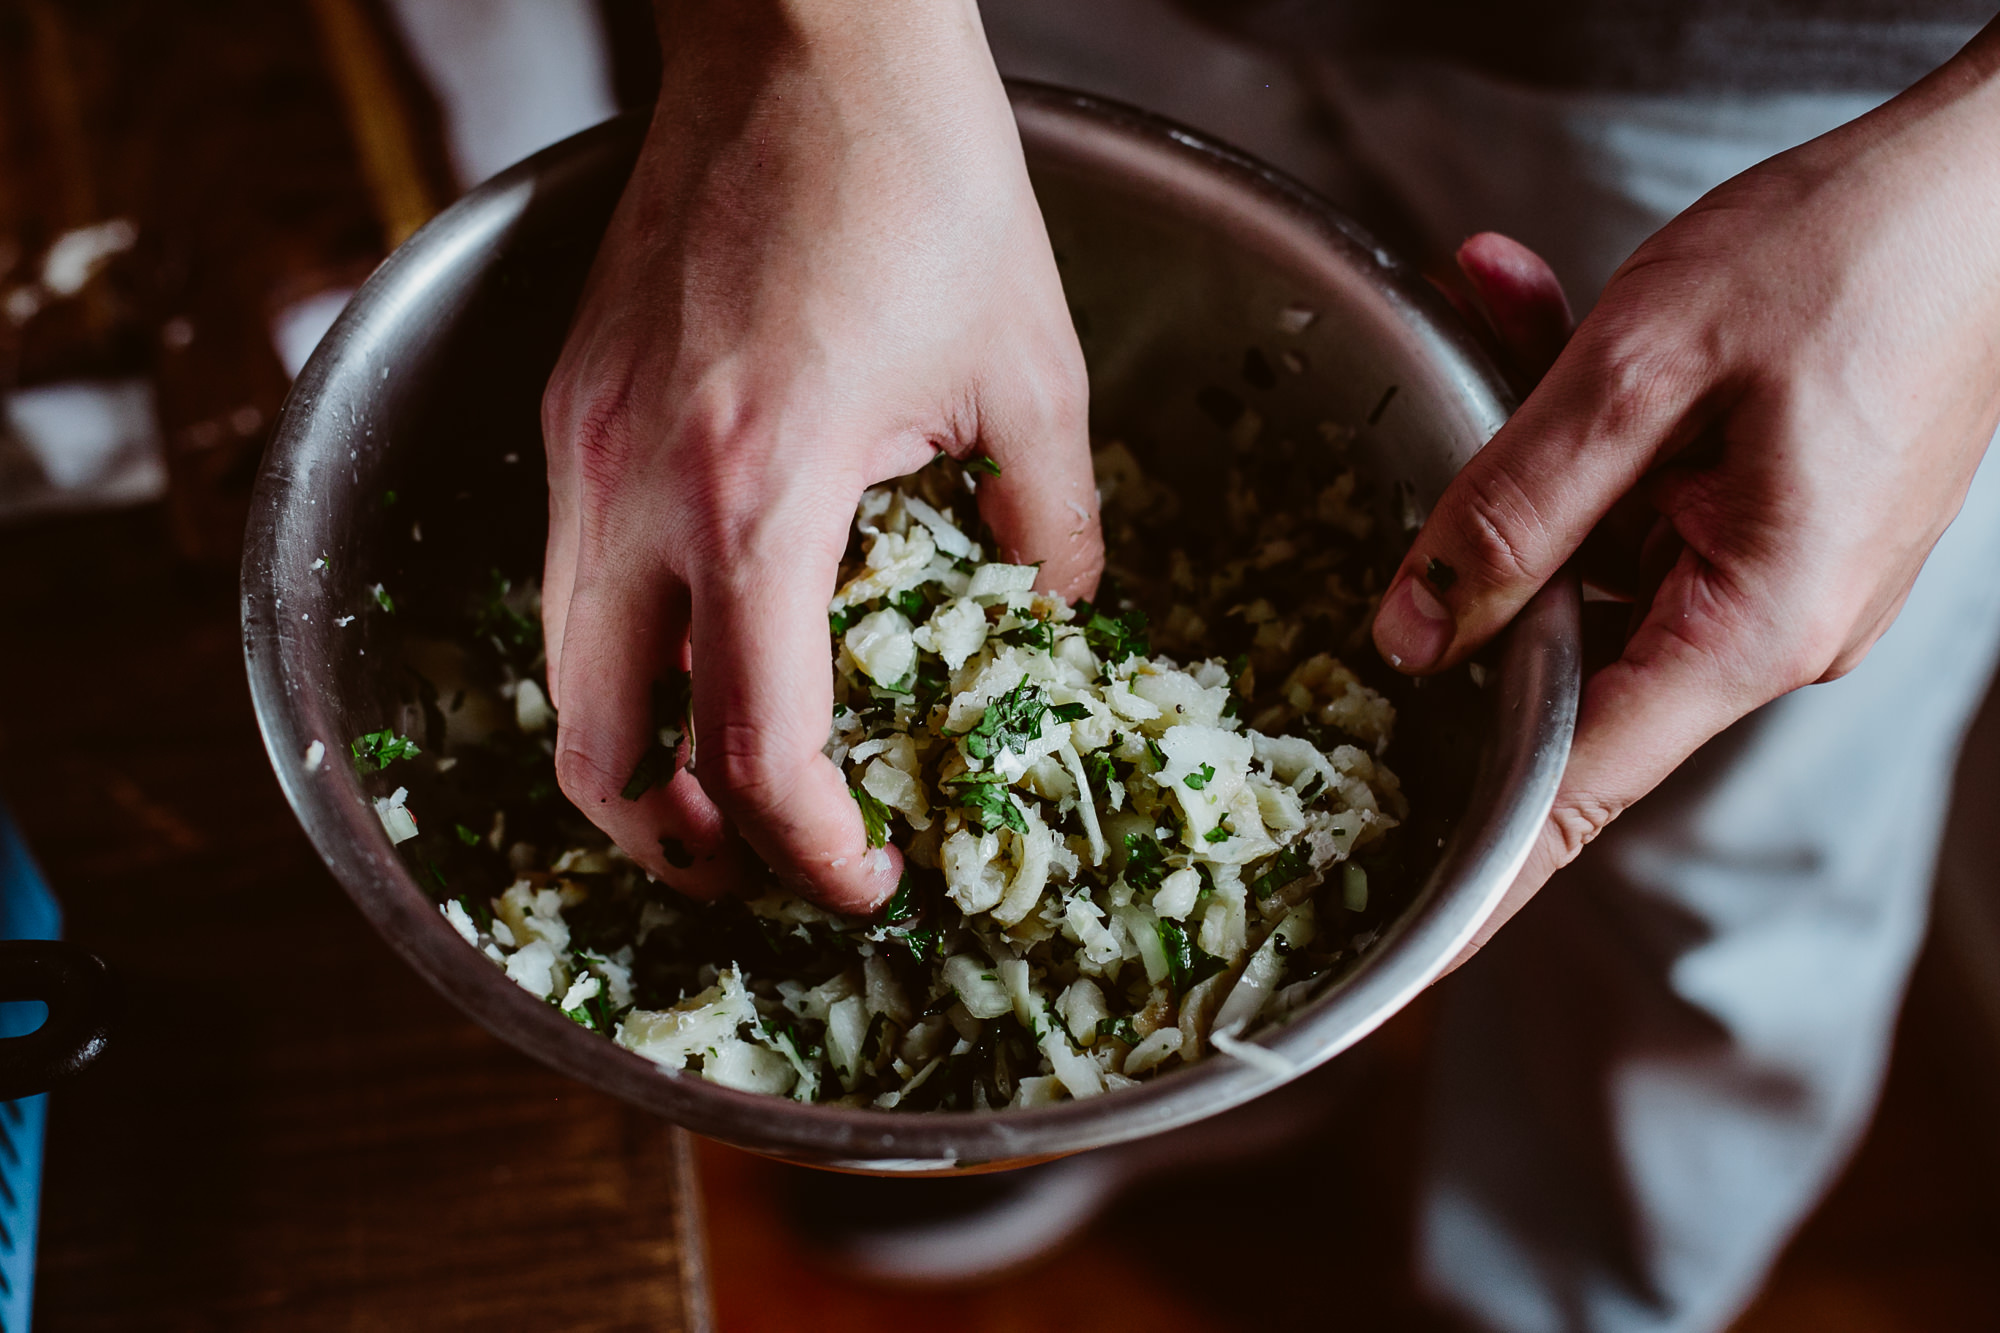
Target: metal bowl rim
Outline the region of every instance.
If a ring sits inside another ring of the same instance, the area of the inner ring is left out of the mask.
[[[284,635],[277,573],[291,494],[290,464],[313,448],[315,408],[337,382],[343,356],[430,281],[507,224],[486,215],[520,210],[538,182],[636,142],[645,122],[629,115],[586,131],[501,172],[431,221],[372,274],[304,368],[283,409],[256,483],[242,569],[243,646],[257,721],[284,794],[321,857],[377,929],[427,980],[497,1036],[556,1068],[706,1134],[776,1155],[849,1169],[929,1171],[1039,1159],[1134,1138],[1205,1118],[1270,1090],[1294,1076],[1218,1055],[1132,1090],[1043,1108],[918,1114],[797,1103],[671,1074],[570,1022],[462,944],[390,846],[352,772],[338,761],[309,773],[302,760],[303,744],[319,733],[298,640]],[[1551,582],[1511,630],[1503,673],[1534,675],[1534,697],[1514,701],[1515,743],[1497,759],[1516,797],[1473,857],[1477,874],[1446,885],[1428,884],[1422,896],[1453,905],[1453,928],[1422,958],[1399,956],[1387,938],[1327,994],[1261,1040],[1299,1074],[1354,1044],[1435,979],[1498,905],[1551,806],[1574,720],[1578,682],[1578,599],[1573,579]],[[1035,119],[1110,139],[1177,169],[1198,171],[1315,234],[1394,302],[1456,364],[1477,413],[1497,430],[1513,398],[1508,387],[1461,319],[1421,275],[1377,245],[1365,230],[1292,178],[1197,131],[1126,105],[1046,85],[1013,83],[1009,88],[1029,139]],[[1396,971],[1394,994],[1353,1015],[1338,1002],[1361,976]],[[344,777],[330,789],[314,779],[336,773]]]

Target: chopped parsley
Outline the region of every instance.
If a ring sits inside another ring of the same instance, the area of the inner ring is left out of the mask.
[[[1002,472],[1001,466],[989,456],[982,454],[969,457],[963,464],[966,471],[998,477]]]
[[[467,894],[460,894],[456,900],[481,933],[490,933],[493,917],[489,903],[478,896]]]
[[[1161,918],[1158,923],[1158,936],[1166,957],[1170,984],[1176,996],[1181,996],[1200,982],[1225,970],[1228,965],[1225,961],[1207,953],[1190,941],[1184,928],[1171,918]]]
[[[383,584],[377,583],[369,587],[368,591],[375,605],[386,613],[394,614],[396,608],[395,603]]]
[[[917,901],[918,886],[912,872],[907,869],[895,893],[883,909],[884,933],[886,937],[900,942],[909,950],[912,960],[920,965],[928,962],[937,951],[942,933],[935,924],[928,924],[928,915]]]
[[[843,635],[849,628],[866,614],[864,607],[850,605],[829,612],[829,625],[831,636],[838,637]]]
[[[1050,714],[1058,723],[1072,723],[1084,720],[1089,717],[1090,711],[1087,705],[1081,702],[1064,703],[1051,706]]]
[[[375,772],[385,769],[393,762],[414,758],[423,752],[415,742],[389,729],[358,736],[350,745],[351,755],[365,771],[372,767]]]
[[[459,842],[468,847],[477,846],[480,841],[480,835],[470,828],[462,823],[454,824],[454,832]]]
[[[676,770],[678,745],[685,732],[691,697],[691,682],[687,673],[670,669],[664,680],[654,682],[651,692],[654,734],[636,764],[621,793],[622,800],[636,801],[652,790],[670,782]]]
[[[1030,619],[1012,629],[1002,632],[999,636],[1002,642],[1014,646],[1047,651],[1053,647],[1054,627],[1041,619]]]
[[[1163,770],[1167,765],[1167,759],[1163,750],[1153,738],[1147,737],[1144,741],[1145,748],[1154,765],[1154,773]]]
[[[1186,775],[1183,779],[1183,784],[1190,789],[1197,791],[1204,790],[1208,782],[1214,778],[1216,771],[1213,766],[1204,762],[1199,769]]]
[[[939,786],[954,792],[962,806],[970,813],[982,833],[1005,827],[1024,835],[1029,831],[1025,817],[1007,790],[1004,778],[995,772],[962,774],[943,780]]]
[[[1016,686],[989,704],[979,722],[960,739],[961,748],[968,758],[985,760],[1002,751],[1025,753],[1029,745],[1042,735],[1042,718],[1048,711],[1048,704],[1037,687],[1024,676]]]
[[[1107,751],[1097,750],[1082,756],[1086,774],[1094,784],[1108,791],[1113,785],[1121,782],[1117,762]]]
[[[889,809],[879,799],[862,787],[857,786],[850,790],[861,811],[867,842],[872,849],[885,846],[888,840]]]
[[[650,743],[637,762],[620,794],[623,800],[636,801],[655,788],[665,786],[672,778],[676,763],[676,756],[654,740]]]
[[[1166,874],[1163,851],[1157,840],[1140,833],[1126,833],[1124,841],[1128,856],[1123,874],[1127,882],[1135,890],[1148,890],[1158,888]]]
[[[473,630],[478,638],[496,640],[504,650],[526,650],[540,645],[541,629],[536,619],[511,605],[508,599],[513,590],[513,583],[495,567],[490,572],[488,587],[475,603],[472,614]]]
[[[1308,847],[1301,843],[1284,849],[1273,858],[1265,872],[1252,881],[1251,888],[1253,894],[1258,900],[1266,897],[1296,880],[1311,869],[1311,853]]]
[[[1128,1017],[1100,1019],[1096,1026],[1096,1036],[1101,1039],[1107,1037],[1121,1042],[1129,1046],[1136,1046],[1140,1039],[1134,1027],[1132,1018]]]
[[[1135,606],[1115,616],[1098,609],[1088,601],[1079,601],[1075,608],[1077,623],[1081,624],[1088,646],[1107,662],[1114,665],[1134,656],[1150,657],[1149,622],[1144,612]]]
[[[885,924],[896,925],[916,916],[920,910],[914,901],[915,885],[907,867],[896,891],[882,909]]]
[[[1218,821],[1217,825],[1204,833],[1204,841],[1210,844],[1224,842],[1236,834],[1226,814]]]

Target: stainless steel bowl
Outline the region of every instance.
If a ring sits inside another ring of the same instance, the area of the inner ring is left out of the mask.
[[[669,1074],[579,1027],[516,986],[454,933],[386,837],[371,804],[396,775],[359,775],[345,757],[348,738],[401,720],[410,702],[397,636],[408,616],[357,613],[378,581],[419,607],[429,589],[463,588],[491,567],[538,573],[545,518],[537,404],[599,237],[632,166],[644,125],[629,118],[588,131],[501,174],[422,229],[370,278],[303,371],[284,410],[258,484],[242,574],[245,651],[258,719],[283,790],[326,863],[376,927],[422,975],[493,1033],[548,1064],[703,1134],[804,1163],[887,1173],[993,1169],[1154,1134],[1241,1104],[1350,1047],[1431,983],[1495,908],[1548,812],[1569,745],[1578,689],[1578,595],[1562,580],[1534,600],[1494,652],[1483,692],[1460,673],[1409,698],[1394,762],[1434,818],[1409,834],[1437,858],[1420,892],[1365,956],[1307,1009],[1258,1038],[1274,1058],[1251,1064],[1219,1056],[1130,1091],[1023,1112],[906,1114],[797,1104]],[[1143,113],[1052,89],[1022,85],[1012,91],[1027,155],[1090,363],[1095,429],[1145,444],[1161,473],[1199,488],[1224,434],[1194,403],[1203,387],[1226,386],[1266,419],[1265,439],[1323,448],[1320,422],[1359,427],[1350,449],[1379,486],[1387,523],[1421,510],[1504,421],[1508,389],[1456,315],[1418,275],[1305,189],[1242,155]],[[1260,389],[1240,379],[1251,346],[1279,365],[1288,350],[1306,367]],[[1313,315],[1296,333],[1279,331],[1287,309]]]

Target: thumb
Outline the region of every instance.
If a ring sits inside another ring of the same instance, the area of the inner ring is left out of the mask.
[[[1632,341],[1601,307],[1565,344],[1570,312],[1554,273],[1534,252],[1502,235],[1482,232],[1460,248],[1459,262],[1504,350],[1527,377],[1547,366],[1547,373],[1510,420],[1452,481],[1404,559],[1383,598],[1373,630],[1377,649],[1398,670],[1421,675],[1454,665],[1495,635],[1569,558],[1612,505],[1640,480],[1685,407],[1661,348]]]

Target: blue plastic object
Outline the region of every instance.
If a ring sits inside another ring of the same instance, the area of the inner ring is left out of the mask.
[[[48,1095],[43,1094],[0,1103],[0,1333],[29,1333],[30,1328]],[[62,913],[5,809],[0,806],[0,939],[60,939]],[[0,1003],[0,1037],[32,1032],[42,1021],[44,1006],[36,1003]]]

